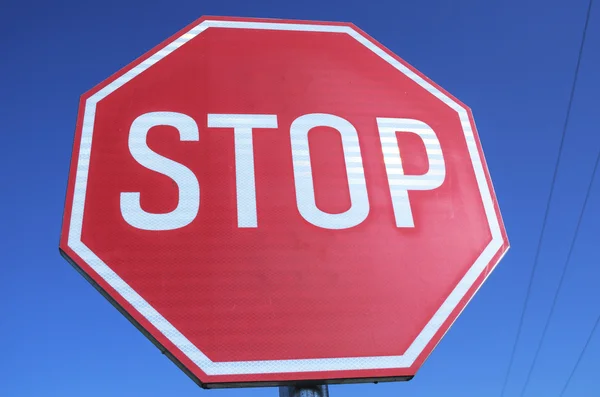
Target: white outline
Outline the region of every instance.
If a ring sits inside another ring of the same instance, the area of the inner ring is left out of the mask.
[[[409,368],[422,352],[483,271],[487,269],[493,258],[504,243],[491,192],[471,126],[467,110],[461,106],[361,34],[348,26],[263,22],[205,20],[88,98],[85,104],[70,223],[67,245],[78,255],[101,277],[186,356],[208,375],[242,375],[276,373],[290,373],[351,370]],[[491,241],[465,275],[403,355],[389,356],[308,359],[228,362],[213,362],[195,346],[111,269],[81,241],[82,227],[96,104],[108,95],[205,30],[211,27],[324,32],[348,34],[457,112],[461,122],[492,236]]]

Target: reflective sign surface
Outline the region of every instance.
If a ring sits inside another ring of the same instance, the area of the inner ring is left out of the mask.
[[[61,242],[61,251],[176,360],[186,367],[189,374],[207,384],[292,381],[302,379],[332,380],[411,377],[509,247],[470,111],[462,104],[356,28],[348,24],[224,19],[200,19],[82,97]]]

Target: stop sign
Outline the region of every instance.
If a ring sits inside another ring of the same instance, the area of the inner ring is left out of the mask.
[[[212,18],[202,18],[81,97],[60,247],[64,256],[164,352],[198,382],[206,386],[309,380],[328,382],[411,378],[509,247],[470,109],[351,24]]]

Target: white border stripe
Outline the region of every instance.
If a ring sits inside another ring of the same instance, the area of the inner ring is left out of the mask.
[[[403,368],[410,367],[419,356],[480,275],[484,272],[495,255],[504,243],[490,190],[471,126],[467,111],[439,90],[369,40],[348,26],[258,22],[226,21],[211,20],[202,22],[93,95],[86,101],[76,174],[68,242],[69,247],[184,354],[208,375],[230,375],[303,372]],[[492,240],[403,355],[391,356],[310,359],[230,362],[213,362],[195,346],[110,268],[81,241],[81,237],[96,105],[101,100],[210,27],[238,29],[258,29],[348,34],[457,112],[463,129],[477,182],[492,235]]]

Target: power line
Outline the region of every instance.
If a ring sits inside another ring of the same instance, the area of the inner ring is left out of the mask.
[[[517,330],[517,334],[514,342],[509,361],[509,365],[506,373],[501,392],[501,396],[505,395],[506,389],[514,361],[516,351],[521,335],[525,316],[529,304],[532,287],[539,261],[540,254],[549,215],[550,206],[554,193],[559,168],[562,157],[563,150],[566,133],[570,118],[571,110],[578,78],[584,45],[587,33],[593,0],[589,0],[586,17],[573,80],[566,113],[565,119],[562,130],[558,153],[554,169],[549,193],[543,218],[541,231],[537,246],[533,265],[530,274],[526,295]]]
[[[584,355],[591,341],[600,322],[600,316],[598,316],[594,325],[584,345],[582,350],[579,355],[573,368],[559,396],[562,397],[567,389]]]
[[[550,311],[545,323],[542,334],[538,342],[533,359],[528,371],[524,385],[520,394],[521,397],[524,395],[529,384],[533,370],[535,367],[552,318],[554,313],[557,301],[561,291],[567,270],[569,266],[576,241],[578,236],[590,195],[592,190],[593,184],[600,160],[600,151],[599,151],[595,162],[593,170],[582,207],[579,216],[574,234],[570,244],[567,256],[564,264],[557,288],[554,295]]]

